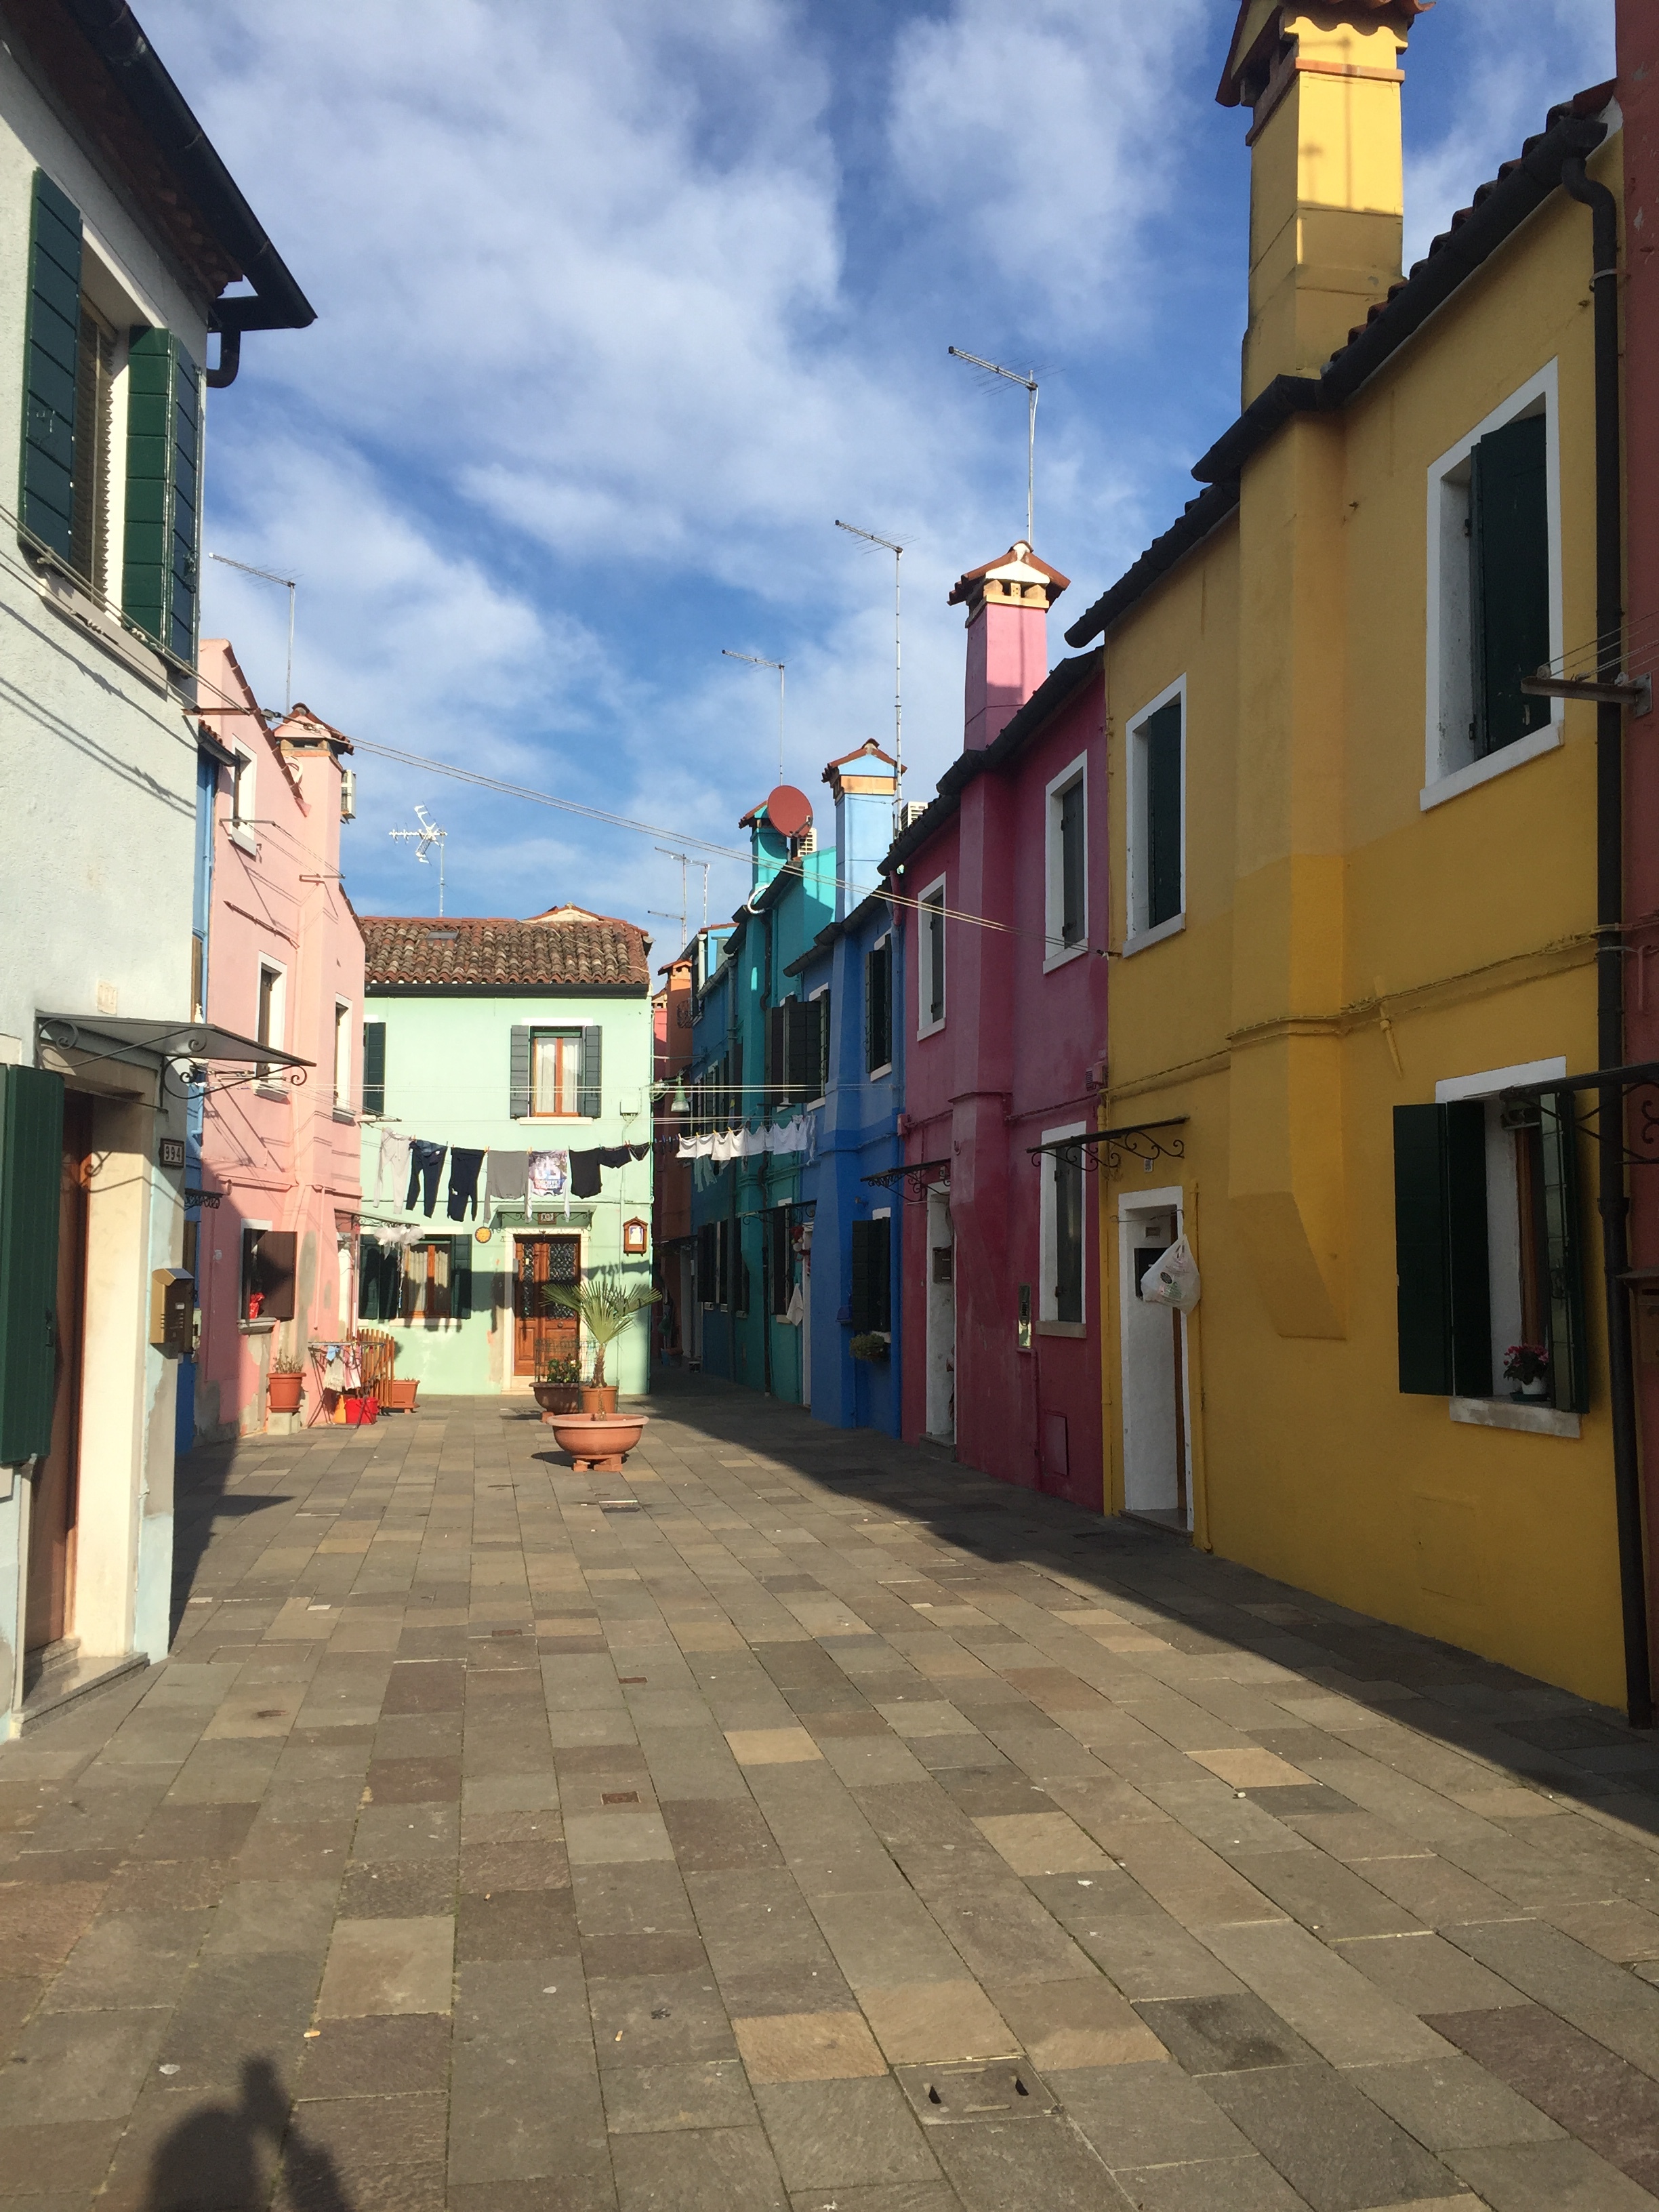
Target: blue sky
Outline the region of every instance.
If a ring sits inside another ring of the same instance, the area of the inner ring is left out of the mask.
[[[319,313],[308,331],[251,336],[238,383],[210,403],[208,548],[299,578],[295,694],[346,732],[664,826],[645,837],[364,757],[343,866],[360,911],[433,912],[435,873],[386,835],[423,802],[447,830],[450,911],[525,915],[567,900],[646,921],[667,954],[681,872],[653,848],[685,834],[738,845],[737,819],[776,779],[776,684],[720,647],[787,661],[787,775],[817,798],[824,761],[891,728],[891,563],[833,529],[837,515],[904,541],[906,794],[924,799],[961,742],[962,633],[950,582],[1024,532],[1024,398],[948,359],[949,343],[1039,371],[1036,550],[1072,577],[1050,641],[1181,508],[1196,458],[1235,414],[1245,283],[1246,118],[1213,105],[1234,0],[141,0],[144,27]],[[1408,261],[1559,99],[1612,73],[1612,0],[1444,0],[1415,27],[1406,84]],[[208,563],[204,628],[230,636],[262,699],[282,702],[286,594]],[[723,918],[747,886],[739,863],[715,863],[709,910]]]

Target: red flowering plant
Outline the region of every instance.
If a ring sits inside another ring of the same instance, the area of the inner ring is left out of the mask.
[[[1547,1346],[1522,1343],[1507,1347],[1502,1372],[1506,1379],[1524,1385],[1530,1384],[1547,1376],[1550,1365],[1550,1355]]]

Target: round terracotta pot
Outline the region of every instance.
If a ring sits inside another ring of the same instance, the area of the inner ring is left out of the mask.
[[[279,1373],[270,1376],[268,1384],[268,1403],[270,1413],[290,1414],[299,1411],[304,1377],[301,1373]]]
[[[617,1408],[618,1385],[608,1384],[604,1386],[581,1385],[580,1395],[581,1412],[586,1415],[615,1415]]]
[[[543,1422],[550,1424],[560,1418],[578,1413],[580,1408],[580,1392],[578,1385],[538,1382],[532,1386],[535,1400],[541,1408]]]
[[[570,1455],[576,1471],[620,1472],[629,1451],[638,1444],[648,1417],[641,1414],[598,1413],[556,1417],[553,1423],[555,1443]]]

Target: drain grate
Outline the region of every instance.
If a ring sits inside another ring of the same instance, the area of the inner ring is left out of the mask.
[[[1043,2081],[1023,2060],[1005,2059],[985,2063],[898,2066],[893,2069],[901,2087],[922,2122],[932,2125],[980,2119],[1052,2117],[1059,2109],[1059,2103]]]

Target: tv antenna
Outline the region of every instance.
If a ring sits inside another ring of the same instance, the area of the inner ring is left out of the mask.
[[[442,918],[445,909],[445,847],[447,831],[434,823],[423,806],[417,805],[415,809],[420,826],[416,829],[393,829],[387,833],[393,841],[414,841],[417,847],[416,859],[424,865],[429,861],[429,849],[435,845],[438,853],[439,878],[438,917]]]
[[[687,854],[658,846],[655,850],[667,857],[678,860],[681,867],[681,902],[678,917],[679,924],[679,949],[684,950],[689,917],[687,892],[688,868],[690,865],[700,866],[703,874],[702,896],[702,911],[703,927],[707,929],[709,861],[690,861]],[[673,915],[653,908],[652,913],[660,918],[675,918]]]
[[[1039,385],[1035,372],[1025,375],[951,345],[947,349],[951,356],[1026,389],[1029,398],[1028,450],[1028,522],[1026,544],[1034,546],[1034,469],[1035,429]]]
[[[723,657],[734,658],[756,665],[775,669],[780,677],[779,712],[780,781],[781,782],[784,770],[784,740],[785,663],[769,659],[763,657],[722,647]]]
[[[834,526],[893,554],[895,564],[895,811],[902,803],[902,599],[901,596],[902,544],[836,518]]]
[[[289,595],[284,714],[291,713],[293,702],[292,675],[295,632],[295,611],[297,581],[214,551],[210,557],[241,572],[285,586]]]

